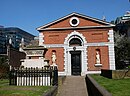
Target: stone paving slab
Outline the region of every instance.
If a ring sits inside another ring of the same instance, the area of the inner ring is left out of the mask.
[[[67,77],[66,78],[66,79],[63,84],[63,85],[58,88],[58,92],[57,96],[88,96],[87,89],[85,81],[85,77],[81,76],[69,76]]]

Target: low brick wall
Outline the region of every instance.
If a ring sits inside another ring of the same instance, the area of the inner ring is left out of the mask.
[[[86,75],[86,79],[85,77],[86,81],[87,89],[89,96],[112,96],[112,94],[111,94],[105,89],[98,84],[90,75]]]
[[[101,76],[102,76],[112,79],[117,79],[128,78],[129,77],[130,79],[130,69],[120,70],[111,70],[101,69]]]
[[[110,79],[112,79],[112,70],[105,69],[101,69],[101,74],[100,75],[104,77],[106,77]]]

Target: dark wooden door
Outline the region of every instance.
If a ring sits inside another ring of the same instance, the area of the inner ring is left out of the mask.
[[[74,75],[81,75],[81,52],[79,51],[72,51],[71,54],[71,74]]]

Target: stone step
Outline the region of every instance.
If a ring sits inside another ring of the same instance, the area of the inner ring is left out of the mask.
[[[57,96],[88,96],[86,84],[85,79],[85,77],[81,76],[67,76],[62,86],[59,86],[61,87],[57,89],[59,89],[58,92]]]

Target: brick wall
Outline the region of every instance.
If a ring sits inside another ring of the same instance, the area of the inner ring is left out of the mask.
[[[98,22],[94,22],[93,20],[82,18],[78,16],[78,18],[80,21],[79,25],[78,26],[78,27],[85,26],[98,26],[105,25]],[[67,18],[50,26],[47,27],[51,28],[58,28],[71,27],[69,23],[69,21],[71,17]]]
[[[107,29],[91,29],[77,30],[76,31],[82,34],[83,34],[83,36],[87,39],[85,40],[89,43],[100,42],[108,42],[108,30],[111,30],[109,28]],[[61,30],[59,31],[45,31],[43,32],[44,38],[44,44],[64,44],[65,39],[67,36],[69,34],[75,30]]]
[[[9,46],[8,50],[9,64],[13,67],[19,67],[21,64],[20,60],[23,59],[25,59],[26,55],[26,54],[17,50],[13,48],[10,48]]]
[[[88,59],[88,69],[89,71],[100,70],[101,68],[105,69],[108,69],[109,67],[109,62],[108,55],[109,57],[108,51],[108,47],[106,46],[102,47],[98,47],[94,46],[95,47],[88,47],[87,51],[88,49],[88,57],[87,55]],[[100,69],[99,67],[95,67],[96,61],[96,49],[100,49],[100,57],[101,55],[100,59],[101,57],[101,62],[102,66]]]
[[[51,24],[44,29],[48,29],[49,30],[39,31],[44,34],[43,40],[44,40],[43,44],[64,44],[65,39],[70,33],[75,31],[81,33],[85,38],[88,44],[89,43],[94,43],[109,42],[108,37],[108,33],[112,28],[107,27],[103,27],[107,25],[100,22],[100,23],[96,21],[84,18],[85,17],[76,16],[78,17],[80,22],[78,26],[76,26],[76,28],[72,27],[69,23],[69,21],[72,16],[69,17],[61,20],[61,21]],[[94,51],[98,48],[100,49],[101,53],[101,63],[103,64],[102,68],[109,69],[109,61],[108,46],[92,47],[93,46],[86,48],[87,52],[88,64],[89,69],[87,69],[93,71],[101,69],[97,68],[94,66],[96,58],[95,60],[95,58],[96,52]],[[59,71],[63,71],[64,65],[64,49],[62,48],[49,48],[47,53],[46,54],[45,58],[51,60],[52,50],[56,50],[57,59],[56,64],[57,62],[58,66]],[[86,27],[88,26],[92,26],[92,28],[80,28],[76,29],[78,27]],[[97,27],[93,28],[93,26],[104,26],[101,28]],[[52,63],[50,60],[50,64]],[[66,29],[61,29],[64,28]]]
[[[45,56],[45,58],[50,60],[49,64],[51,65],[52,63],[51,57],[52,55],[52,51],[55,50],[56,52],[56,59],[57,57],[56,62],[56,63],[58,66],[58,70],[60,71],[64,71],[63,67],[64,69],[64,52],[63,54],[64,50],[63,48],[49,48]]]

